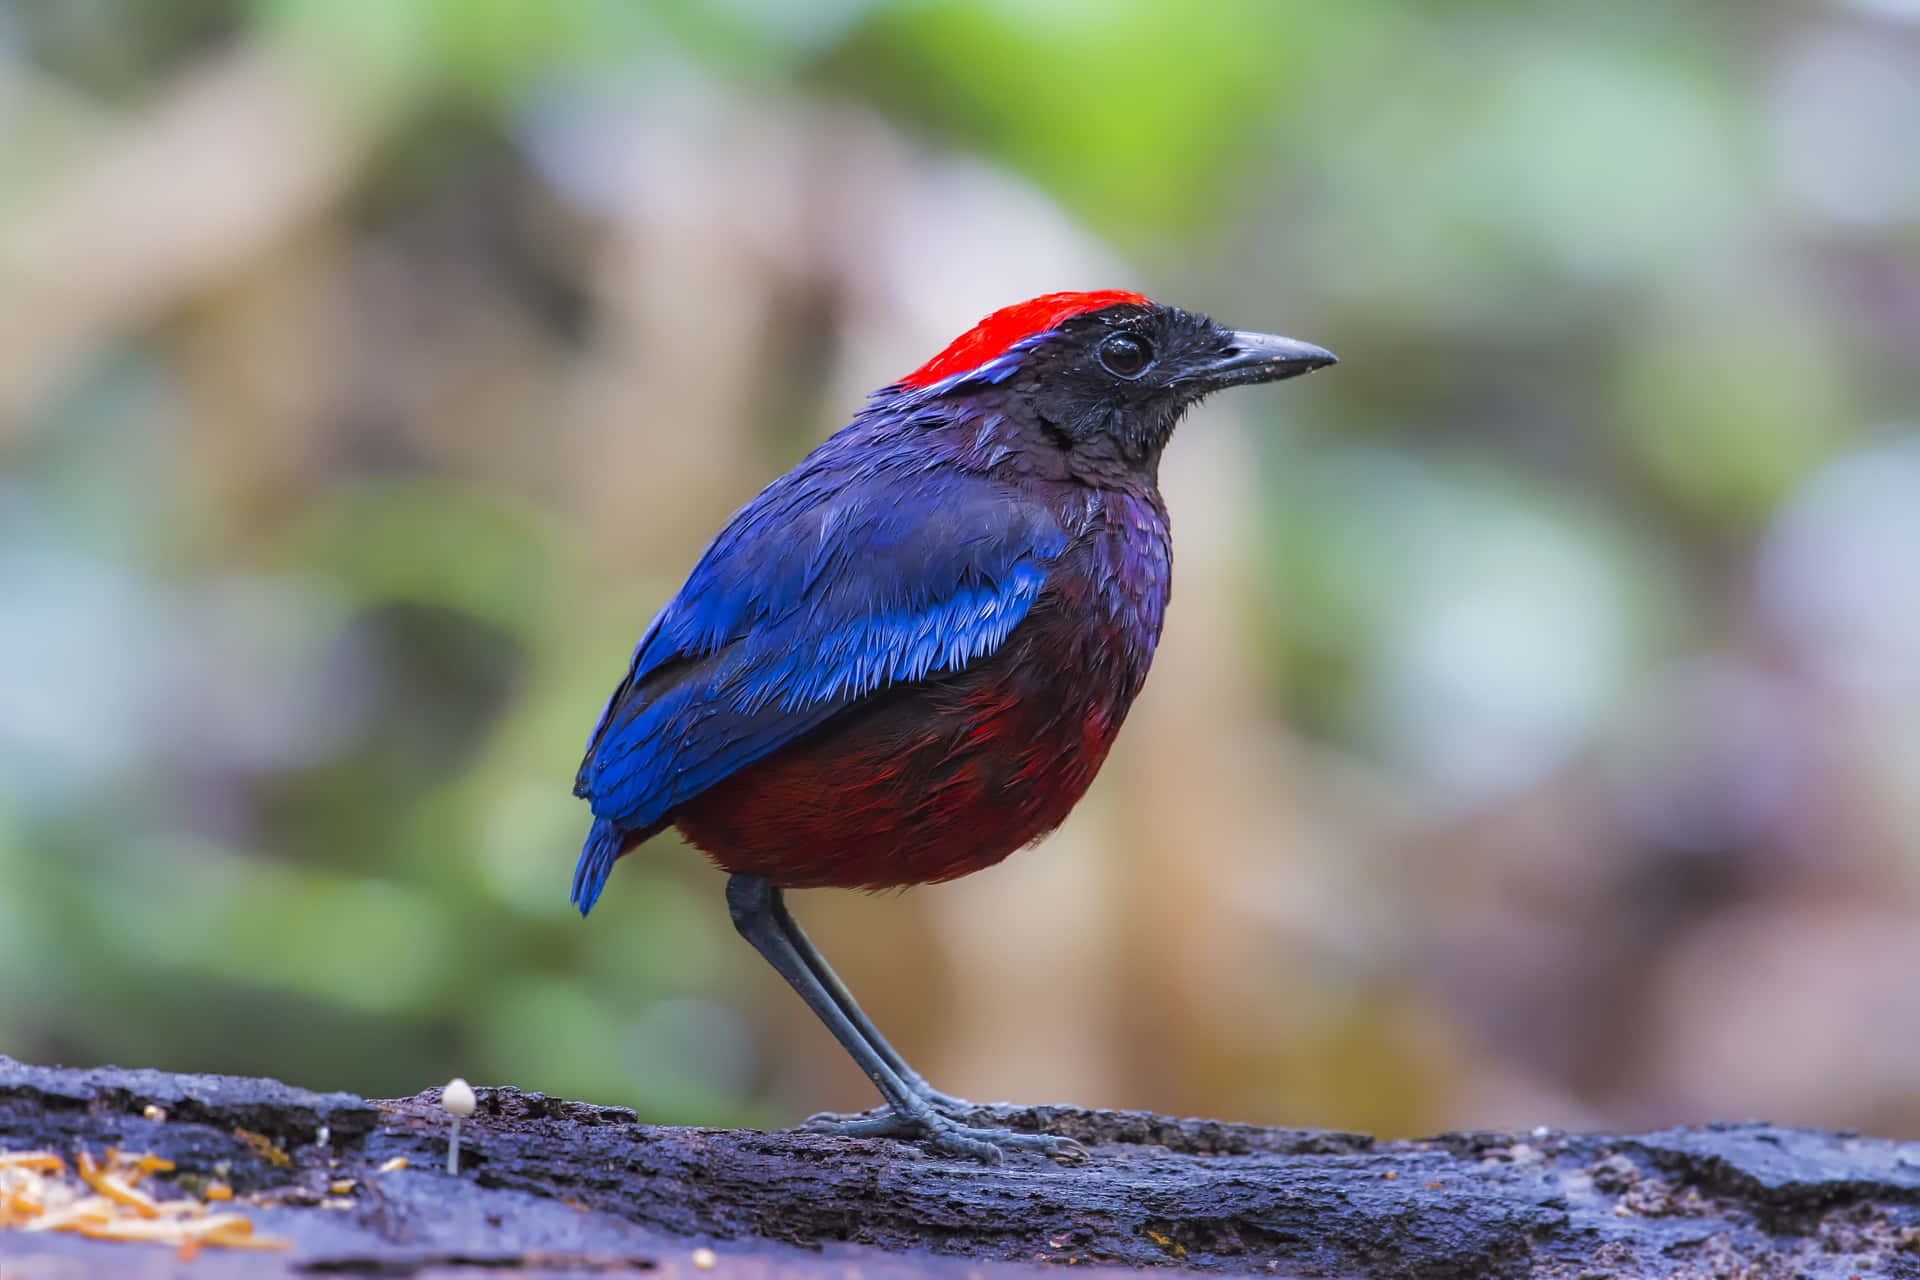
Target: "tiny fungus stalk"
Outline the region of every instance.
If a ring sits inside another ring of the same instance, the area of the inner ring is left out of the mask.
[[[462,1078],[456,1077],[443,1088],[442,1107],[452,1116],[446,1168],[449,1175],[457,1175],[459,1171],[459,1145],[462,1120],[473,1113],[476,1107],[476,1096],[471,1086]]]

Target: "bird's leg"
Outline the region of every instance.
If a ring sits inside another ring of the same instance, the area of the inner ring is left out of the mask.
[[[817,981],[871,1048],[910,1089],[936,1107],[951,1111],[970,1112],[976,1108],[972,1102],[937,1090],[906,1062],[877,1029],[788,910],[782,892],[775,890],[773,896],[774,922]]]
[[[1055,1156],[1081,1156],[1085,1151],[1074,1141],[1056,1136],[969,1127],[934,1110],[927,1100],[914,1090],[864,1036],[790,940],[778,919],[784,911],[781,892],[764,876],[733,875],[727,884],[727,902],[737,931],[754,946],[816,1014],[879,1090],[890,1108],[882,1115],[815,1126],[818,1131],[854,1136],[890,1136],[922,1141],[936,1150],[997,1164],[1003,1149],[1032,1150]]]

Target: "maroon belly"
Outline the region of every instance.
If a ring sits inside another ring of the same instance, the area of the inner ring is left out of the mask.
[[[1030,665],[1010,660],[878,694],[814,732],[719,783],[675,810],[672,821],[688,839],[728,873],[766,875],[778,886],[880,889],[949,880],[990,866],[1059,825],[1084,793],[1108,752],[1134,687],[1073,687],[1076,681],[1035,682]]]

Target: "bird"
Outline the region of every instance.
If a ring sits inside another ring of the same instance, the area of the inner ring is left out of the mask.
[[[1209,394],[1229,387],[1291,378],[1338,362],[1328,349],[1287,337],[1240,331],[1125,289],[1049,293],[994,311],[914,371],[873,393],[855,417],[731,516],[647,628],[593,730],[573,787],[593,814],[570,894],[583,917],[599,898],[617,859],[671,826],[724,872],[731,922],[811,1009],[878,1089],[885,1106],[861,1117],[814,1117],[814,1131],[915,1141],[931,1153],[995,1163],[1009,1150],[1075,1160],[1085,1153],[1067,1137],[973,1126],[971,1104],[933,1089],[880,1034],[788,911],[785,890],[826,887],[879,890],[942,882],[988,868],[1058,827],[1090,786],[1147,676],[1170,599],[1172,559],[1168,512],[1158,487],[1159,460],[1183,414]]]

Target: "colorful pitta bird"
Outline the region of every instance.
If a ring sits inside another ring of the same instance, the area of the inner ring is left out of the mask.
[[[584,916],[597,900],[617,859],[671,825],[729,875],[726,895],[734,925],[812,1009],[878,1088],[887,1109],[869,1117],[815,1119],[812,1129],[917,1140],[935,1151],[997,1162],[1003,1149],[1076,1156],[1070,1139],[968,1125],[965,1102],[934,1091],[880,1035],[786,909],[782,890],[825,886],[874,890],[947,881],[991,866],[1059,826],[1090,785],[1147,675],[1168,603],[1171,577],[1170,523],[1157,483],[1159,459],[1184,412],[1212,391],[1289,378],[1336,362],[1330,351],[1289,338],[1230,330],[1203,316],[1115,290],[1049,294],[994,312],[919,369],[873,394],[860,414],[733,516],[647,630],[594,730],[574,787],[594,818],[576,869],[571,898]]]

